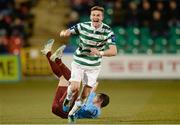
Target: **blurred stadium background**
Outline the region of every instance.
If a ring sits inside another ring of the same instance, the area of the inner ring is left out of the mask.
[[[67,44],[63,60],[69,67],[72,54],[77,46],[78,42],[76,35],[68,39],[63,39],[59,38],[59,31],[80,22],[89,20],[89,9],[96,4],[105,7],[105,23],[111,26],[117,37],[118,56],[111,58],[105,58],[103,62],[102,71],[100,75],[100,84],[98,91],[108,93],[111,98],[111,102],[109,106],[102,111],[102,115],[99,119],[83,120],[79,120],[78,123],[100,123],[104,124],[129,123],[150,123],[154,124],[159,123],[163,124],[180,123],[180,44],[180,27],[179,0],[85,0],[69,0],[65,1],[59,0],[0,0],[0,124],[8,124],[12,123],[23,124],[46,124],[67,123],[67,120],[62,119],[55,116],[51,113],[51,106],[54,94],[58,81],[53,75],[48,64],[45,57],[41,55],[40,51],[46,41],[53,37],[56,41],[52,51],[58,48],[61,44]]]

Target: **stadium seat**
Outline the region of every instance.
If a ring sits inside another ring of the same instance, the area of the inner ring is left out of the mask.
[[[130,26],[126,28],[126,33],[127,31],[128,36],[136,36],[140,35],[140,29],[138,27]]]
[[[154,43],[154,42],[150,36],[149,38],[147,34],[147,36],[145,35],[141,35],[140,42],[140,53],[152,53],[152,47]]]
[[[176,27],[171,27],[169,32],[171,36],[177,35],[175,36],[180,36],[180,28]]]
[[[151,36],[150,33],[150,29],[147,27],[141,27],[140,30],[141,36],[151,37],[149,36]]]
[[[112,23],[111,16],[110,16],[106,14],[105,16],[104,23],[108,25],[111,25]]]
[[[166,53],[166,50],[168,49],[166,49],[168,42],[166,38],[162,37],[159,37],[155,39],[154,52],[155,53]]]
[[[129,36],[127,40],[128,44],[132,46],[137,47],[140,45],[140,42],[138,37],[130,36]]]
[[[174,36],[170,38],[169,41],[168,52],[171,53],[180,53],[180,37],[176,36]]]
[[[126,35],[126,33],[125,28],[118,26],[116,27],[114,27],[113,30],[116,35]]]
[[[125,52],[128,53],[135,53],[133,54],[139,53],[140,43],[139,39],[138,38],[133,36],[129,36],[127,39],[127,43]]]
[[[124,50],[126,43],[126,33],[124,28],[122,27],[117,27],[113,28],[113,30],[116,36],[116,44],[118,48],[118,49],[122,54],[124,51]]]
[[[112,23],[112,18],[111,20],[113,12],[113,11],[111,6],[106,6],[105,8],[104,17],[105,17],[103,22],[108,25],[111,25]]]

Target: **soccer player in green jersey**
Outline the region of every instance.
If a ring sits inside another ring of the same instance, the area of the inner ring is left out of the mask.
[[[68,115],[68,118],[72,123],[75,122],[75,115],[76,113],[81,107],[85,102],[87,97],[89,94],[92,88],[96,85],[96,81],[100,71],[101,65],[101,61],[103,56],[114,56],[117,54],[117,50],[115,42],[115,36],[113,32],[110,27],[102,22],[104,17],[104,8],[97,6],[95,6],[91,8],[90,20],[92,21],[88,22],[78,23],[78,24],[66,30],[62,30],[60,33],[60,37],[68,37],[74,34],[78,35],[79,37],[79,45],[73,56],[74,59],[71,65],[72,69],[70,81],[70,85],[68,86],[66,99],[64,101],[63,106],[63,110],[67,112],[69,111],[71,105],[71,101],[74,94],[78,92],[80,88],[80,84],[82,81],[83,86],[84,86],[81,91],[82,91],[75,103],[73,107],[70,111]],[[107,47],[108,45],[108,49],[104,49]],[[52,59],[53,61],[53,56]]]

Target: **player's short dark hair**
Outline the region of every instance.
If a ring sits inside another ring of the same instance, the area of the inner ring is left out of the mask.
[[[104,12],[104,8],[99,6],[95,6],[91,8],[91,11],[97,10],[102,12],[103,14]]]
[[[102,108],[108,105],[110,100],[108,95],[107,95],[103,93],[98,93],[99,97],[102,101],[101,106]]]

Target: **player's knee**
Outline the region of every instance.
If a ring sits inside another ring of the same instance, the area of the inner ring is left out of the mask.
[[[75,93],[79,91],[79,88],[77,87],[75,87],[73,91],[73,93]]]
[[[52,105],[52,113],[56,115],[57,115],[58,110],[58,106],[56,105]]]
[[[63,113],[58,110],[60,110],[58,106],[57,105],[53,105],[52,108],[52,113],[55,115],[60,117],[64,119],[68,117],[67,116],[63,114]]]
[[[80,83],[78,82],[71,82],[71,89],[74,94],[76,92],[79,91],[80,87]]]
[[[87,96],[82,94],[81,99],[84,100],[88,97]]]

